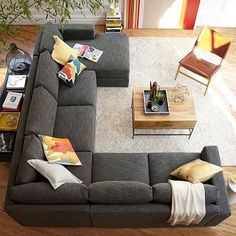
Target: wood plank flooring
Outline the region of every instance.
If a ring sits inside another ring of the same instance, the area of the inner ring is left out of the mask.
[[[95,236],[102,235],[122,236],[126,235],[133,236],[133,235],[137,236],[141,235],[148,236],[170,235],[175,236],[196,236],[200,235],[213,236],[227,236],[236,235],[236,204],[231,207],[232,212],[232,216],[216,227],[204,228],[177,228],[173,229],[157,228],[142,228],[132,229],[128,228],[122,229],[85,228],[59,228],[23,227],[17,223],[3,211],[4,202],[6,189],[10,166],[10,163],[0,162],[0,236],[43,236],[47,235],[54,236],[76,235],[85,236]],[[233,41],[230,49],[222,69],[223,78],[231,93],[236,97],[236,82],[235,78],[236,72],[236,28],[219,28],[220,31],[232,37]],[[131,37],[196,37],[200,31],[200,29],[192,30],[180,30],[158,29],[142,29],[140,30],[123,30]],[[34,26],[20,26],[20,35],[11,40],[12,42],[16,42],[18,46],[27,49],[31,54],[33,53],[36,30]],[[224,167],[224,174],[226,178],[231,171],[236,171],[236,167]],[[1,65],[0,72],[0,88],[1,86],[1,82],[5,75],[6,68]],[[236,108],[231,105],[233,104],[228,104],[228,108],[234,118],[236,119]],[[97,31],[99,32],[103,31],[103,26],[98,26]],[[0,53],[0,60],[5,58],[5,53]],[[227,96],[227,94],[222,94],[222,96]]]

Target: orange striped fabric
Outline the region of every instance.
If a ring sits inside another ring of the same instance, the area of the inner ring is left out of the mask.
[[[132,29],[136,29],[138,28],[139,20],[140,2],[140,0],[127,0],[125,1],[124,16],[124,28]]]

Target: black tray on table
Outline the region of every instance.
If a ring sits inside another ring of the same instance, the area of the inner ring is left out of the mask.
[[[151,109],[147,108],[147,105],[149,101],[150,91],[151,90],[145,90],[143,91],[144,107],[144,113],[147,115],[169,115],[169,106],[168,101],[167,90],[165,89],[161,89],[160,92],[165,95],[165,99],[162,105],[158,105],[159,109],[158,111],[152,111]]]

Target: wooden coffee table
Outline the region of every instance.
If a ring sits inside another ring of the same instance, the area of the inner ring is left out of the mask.
[[[135,135],[186,135],[190,138],[196,124],[197,120],[193,98],[190,90],[188,88],[189,94],[186,100],[182,102],[178,102],[174,101],[175,96],[175,92],[174,88],[168,88],[161,88],[167,90],[168,99],[169,103],[169,115],[145,115],[144,111],[143,92],[145,88],[134,88],[132,96],[132,115],[133,135],[133,139]],[[186,133],[154,133],[135,133],[136,129],[143,129],[148,130],[155,129],[185,129],[189,131]]]

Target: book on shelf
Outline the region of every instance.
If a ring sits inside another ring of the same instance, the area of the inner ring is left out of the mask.
[[[110,21],[105,23],[106,28],[119,28],[117,27],[122,28],[122,26],[121,22],[117,21]]]
[[[116,12],[108,11],[106,16],[106,20],[121,20],[121,13],[120,12]]]
[[[9,90],[24,90],[25,88],[27,77],[26,75],[9,75],[7,80],[6,89]]]
[[[0,131],[15,131],[17,130],[20,114],[20,112],[1,112],[0,115]]]
[[[88,45],[84,45],[77,43],[76,43],[73,48],[73,49],[78,50],[79,54],[79,57],[88,59],[89,60],[93,62],[98,62],[98,61],[103,53],[104,52],[100,50]]]
[[[7,94],[7,95],[3,103],[2,108],[3,111],[20,111],[21,103],[23,96],[23,94],[22,93],[18,93],[9,91]]]
[[[122,30],[122,28],[106,28],[106,33],[120,33]]]

